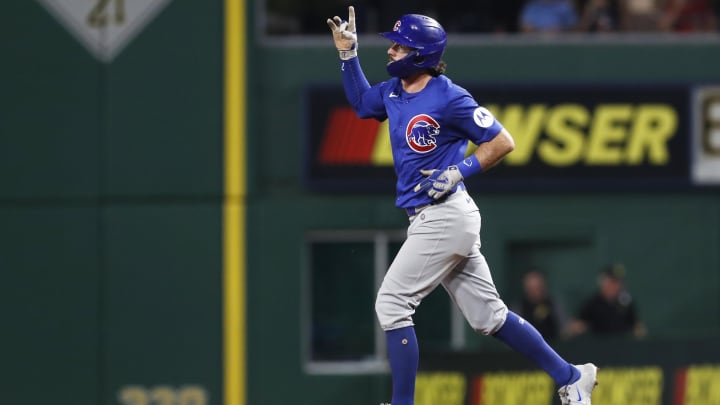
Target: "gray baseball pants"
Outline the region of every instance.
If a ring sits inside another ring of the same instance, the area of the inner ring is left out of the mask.
[[[486,261],[480,250],[480,237],[481,219],[478,207],[465,190],[459,190],[437,205],[428,205],[409,218],[410,224],[407,231],[407,238],[392,263],[378,292],[375,308],[381,327],[386,331],[413,325],[412,316],[422,300],[441,283],[470,325],[476,332],[487,335],[496,332],[504,323],[508,309],[499,296]]]

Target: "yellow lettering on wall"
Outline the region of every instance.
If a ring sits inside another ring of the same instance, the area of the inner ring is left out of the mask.
[[[389,120],[386,119],[380,123],[372,153],[371,160],[374,166],[393,166],[393,158],[389,130]]]
[[[595,111],[593,120],[590,129],[586,159],[586,163],[590,165],[618,165],[622,163],[623,155],[623,143],[627,135],[627,124],[632,114],[632,106],[628,104],[604,104],[597,107]]]
[[[663,165],[669,162],[669,152],[668,143],[675,133],[678,121],[677,113],[671,106],[659,104],[645,104],[638,108],[634,118],[629,142],[626,149],[626,162],[631,165],[639,165],[645,161],[653,165]]]
[[[464,405],[466,394],[466,380],[464,374],[460,373],[442,372],[434,373],[419,373],[416,380],[415,405],[434,405],[438,404],[449,405]]]
[[[544,104],[534,104],[527,106],[516,104],[486,106],[509,131],[515,140],[515,150],[504,158],[503,163],[513,166],[527,166],[535,155],[545,165],[556,167],[565,167],[581,163],[594,166],[651,165],[659,166],[668,164],[670,157],[669,142],[677,132],[678,114],[672,106],[664,104],[598,104],[591,110],[580,104],[567,103],[550,107]],[[393,166],[393,158],[387,119],[380,124],[371,159],[374,166]],[[478,147],[469,141],[465,156],[473,152]]]
[[[686,382],[684,404],[691,405],[697,404],[710,405],[720,405],[720,366],[693,366],[687,368],[686,377]]]
[[[489,109],[511,134],[515,141],[515,147],[514,151],[506,156],[504,160],[508,165],[524,165],[528,163],[532,157],[537,142],[540,135],[546,113],[546,106],[541,104],[533,104],[525,111],[524,106],[517,104],[509,104],[502,111]]]
[[[561,104],[552,109],[548,118],[546,129],[548,139],[541,141],[538,147],[538,155],[544,162],[552,166],[567,166],[577,163],[582,157],[584,139],[584,135],[581,129],[586,126],[589,119],[589,114],[585,107],[577,104]]]
[[[509,405],[550,405],[554,397],[554,382],[545,372],[515,372],[511,373],[488,373],[483,375],[482,380],[482,385],[480,397],[480,404],[471,404],[474,405],[492,405],[496,404]]]
[[[599,384],[595,389],[592,397],[593,403],[602,404],[613,404],[622,405],[626,404],[639,405],[660,405],[662,402],[662,396],[663,376],[662,369],[658,367],[646,367],[642,368],[603,368],[598,375]]]
[[[123,405],[149,405],[149,400],[147,392],[143,387],[137,386],[124,386],[118,393],[118,401]]]
[[[150,397],[153,404],[162,405],[174,405],[176,401],[176,396],[175,391],[172,387],[166,386],[159,386],[153,387],[150,391]]]

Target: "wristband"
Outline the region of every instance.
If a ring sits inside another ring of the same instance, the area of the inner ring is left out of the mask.
[[[357,51],[356,49],[352,49],[350,50],[339,50],[339,56],[341,60],[348,60],[353,58],[357,56]]]
[[[456,165],[464,179],[474,174],[479,173],[483,170],[476,156],[473,154],[461,162]]]

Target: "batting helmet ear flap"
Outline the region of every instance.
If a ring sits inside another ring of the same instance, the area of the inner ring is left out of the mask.
[[[385,67],[391,76],[398,77],[405,77],[424,69],[428,67],[426,55],[421,54],[420,50],[414,49],[403,58],[397,61],[391,62]]]
[[[424,55],[421,54],[418,49],[414,49],[408,53],[405,58],[410,62],[415,65],[419,65],[423,63],[425,59]]]

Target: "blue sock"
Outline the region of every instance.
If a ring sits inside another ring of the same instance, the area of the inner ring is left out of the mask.
[[[509,310],[505,323],[494,335],[497,338],[502,341],[516,351],[522,354],[548,373],[558,385],[563,386],[574,382],[578,380],[580,376],[579,371],[572,365],[563,360],[545,341],[535,327],[511,311]]]
[[[415,383],[419,360],[419,352],[417,340],[413,326],[408,327],[386,331],[387,347],[393,382],[392,405],[414,405],[414,399]]]

